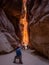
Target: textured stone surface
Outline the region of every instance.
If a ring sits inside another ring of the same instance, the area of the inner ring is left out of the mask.
[[[16,35],[20,38],[21,38],[21,32],[19,27],[19,23],[20,17],[22,13],[21,10],[22,12],[22,0],[0,0],[0,8],[3,9],[7,17],[13,25],[14,26]],[[20,31],[20,35],[19,33]],[[11,4],[11,2],[12,2],[12,3]]]
[[[2,9],[0,12],[0,53],[2,51],[9,52],[13,50],[12,45],[13,45],[17,44],[17,40],[16,42],[17,37],[15,33],[15,30],[11,22],[10,22],[5,14],[5,13]]]
[[[9,52],[13,50],[12,45],[13,47],[17,44],[17,40],[19,40],[19,39],[21,36],[20,37],[21,33],[19,27],[19,20],[22,8],[22,1],[20,0],[0,0],[0,34],[1,32],[0,37],[0,46],[1,44],[0,49],[0,53],[2,51]],[[11,2],[12,2],[12,3],[11,4]],[[19,38],[18,39],[18,37],[19,37]],[[3,38],[3,39],[2,40],[2,38]]]
[[[30,22],[30,40],[36,50],[42,54],[49,58],[49,0],[41,0],[41,2],[39,6],[39,2],[36,2],[37,4],[34,3],[34,4],[31,10],[32,16],[32,18]],[[39,1],[40,0],[36,0],[34,1]],[[38,4],[38,7],[34,5],[37,5]]]

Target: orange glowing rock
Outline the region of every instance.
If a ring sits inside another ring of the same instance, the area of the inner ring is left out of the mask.
[[[24,5],[23,3],[25,13],[24,18],[20,18],[20,24],[22,24],[24,26],[22,32],[22,44],[23,42],[25,46],[27,46],[29,41],[28,32],[28,23],[26,18],[27,10],[25,5],[26,1],[27,0],[23,0]]]

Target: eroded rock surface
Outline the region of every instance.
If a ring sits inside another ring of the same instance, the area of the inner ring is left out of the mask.
[[[32,17],[29,26],[30,25],[30,40],[34,47],[37,51],[49,58],[49,0],[41,0],[41,2],[38,2],[39,0],[36,0],[34,1],[34,4],[30,12],[32,13]],[[36,3],[37,3],[37,4]],[[40,4],[39,4],[40,3]],[[36,6],[37,5],[37,6]]]
[[[14,27],[11,22],[10,22],[5,14],[5,13],[2,9],[0,12],[0,53],[2,51],[9,52],[13,50],[12,45],[17,44],[17,40],[16,42],[17,37],[15,33],[15,31]]]

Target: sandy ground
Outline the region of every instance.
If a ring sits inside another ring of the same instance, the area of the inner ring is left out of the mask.
[[[3,55],[0,56],[0,65],[49,65],[49,60],[46,59],[42,57],[35,54],[31,54],[31,51],[29,50],[22,50],[22,56],[23,64],[17,64],[13,63],[14,58],[15,54],[15,51],[9,54]]]

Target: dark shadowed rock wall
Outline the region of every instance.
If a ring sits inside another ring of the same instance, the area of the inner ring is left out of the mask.
[[[49,58],[49,0],[35,0],[34,3],[34,4],[30,10],[30,12],[32,16],[32,17],[29,23],[30,29],[30,40],[35,49],[39,52],[45,56]]]
[[[17,42],[20,41],[21,37],[20,39],[21,36],[21,33],[19,27],[19,20],[21,12],[22,6],[22,1],[21,0],[17,1],[19,0],[0,0],[0,52],[11,52],[12,51],[14,46],[19,43]],[[12,3],[11,4],[11,2],[12,2]],[[21,5],[21,6],[20,7],[20,5]]]

